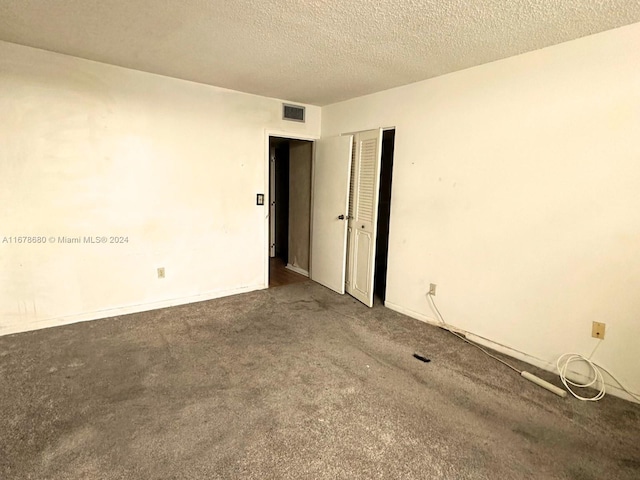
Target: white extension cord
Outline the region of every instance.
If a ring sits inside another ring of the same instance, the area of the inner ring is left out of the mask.
[[[492,358],[518,373],[524,378],[553,393],[561,397],[566,397],[566,391],[528,372],[519,370],[514,366],[489,352],[489,351],[456,332],[447,324],[436,305],[430,292],[426,295],[429,298],[431,305],[437,314],[443,327],[452,334],[472,346],[473,346]]]
[[[464,336],[455,331],[447,324],[436,305],[430,293],[426,293],[429,299],[433,308],[437,314],[441,323],[442,323],[444,329],[448,331],[455,336],[459,338],[465,342],[477,348],[487,355],[503,364],[521,375],[522,371],[505,361],[495,356],[479,345],[471,341]]]
[[[581,401],[597,401],[603,398],[606,393],[606,389],[604,379],[601,371],[606,372],[620,387],[625,392],[630,396],[640,402],[640,395],[634,393],[628,390],[613,374],[603,367],[596,364],[589,359],[579,354],[571,353],[566,353],[559,357],[556,364],[561,380],[568,392]],[[467,343],[477,348],[487,355],[502,363],[513,370],[519,373],[525,378],[560,396],[565,396],[566,392],[527,372],[523,372],[507,362],[490,353],[485,349],[456,332],[447,324],[440,312],[431,294],[427,293],[428,298],[441,323],[446,330]],[[575,362],[585,362],[590,367],[592,378],[586,383],[574,382],[568,379],[566,375],[569,365]],[[596,395],[592,397],[583,397],[575,392],[570,386],[582,388],[594,387],[600,384],[600,389]]]

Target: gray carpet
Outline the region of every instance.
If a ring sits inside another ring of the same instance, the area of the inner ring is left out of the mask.
[[[510,370],[442,330],[379,307],[370,310],[349,297],[338,295],[310,282],[185,306],[9,336],[0,339],[0,478],[67,479],[432,479],[640,479],[640,406],[608,396],[597,404],[560,398],[528,382]],[[417,348],[433,360],[422,364],[411,356]],[[557,384],[554,375],[526,368]]]

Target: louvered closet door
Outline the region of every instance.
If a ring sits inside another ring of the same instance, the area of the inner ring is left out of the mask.
[[[349,197],[349,218],[348,227],[346,291],[354,297],[368,306],[373,307],[373,291],[376,247],[377,217],[380,169],[382,131],[378,129],[354,134],[354,154],[352,158],[352,178]]]

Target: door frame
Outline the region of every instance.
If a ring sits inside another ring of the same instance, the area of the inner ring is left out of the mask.
[[[391,190],[391,195],[389,199],[389,223],[388,234],[390,237],[391,231],[391,222],[393,203],[393,191],[394,193],[393,185],[393,181],[392,179]],[[395,130],[394,145],[397,146],[397,131],[398,131],[396,126],[392,126],[390,127],[385,127],[381,128],[383,139],[382,137],[382,142],[384,141],[384,132],[390,130]],[[389,272],[388,263],[388,259],[389,245],[387,245],[387,270],[385,273],[385,285],[387,285],[388,276]],[[396,150],[394,147],[393,159],[393,163],[391,173],[393,180],[393,175],[396,168],[395,158],[396,154]],[[379,202],[380,189],[380,185],[379,185],[377,194],[378,196],[378,200]],[[382,162],[381,160],[380,171],[380,177],[382,173]],[[375,291],[375,273],[374,275],[374,293]],[[386,302],[386,297],[383,303],[383,307]],[[381,144],[381,156],[382,154],[382,143]],[[377,229],[378,225],[376,223],[376,229]],[[379,222],[379,217],[377,223]],[[376,253],[377,256],[377,250]]]
[[[270,198],[269,194],[270,186],[270,137],[278,137],[292,140],[313,141],[312,152],[312,166],[311,173],[312,177],[311,190],[311,208],[313,208],[313,178],[315,151],[315,142],[320,139],[320,136],[308,135],[277,130],[265,129],[265,136],[264,157],[265,161],[264,166],[265,175],[264,182],[264,239],[264,288],[269,288],[269,272],[270,250]],[[312,269],[310,264],[309,271]]]

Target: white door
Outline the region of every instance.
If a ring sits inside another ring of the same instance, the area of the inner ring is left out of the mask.
[[[346,222],[351,165],[352,136],[342,136],[323,139],[316,142],[313,169],[311,250],[310,261],[310,278],[315,281],[341,294],[345,293],[347,226]]]
[[[373,307],[373,294],[375,266],[378,206],[381,154],[382,130],[378,129],[358,133],[354,135],[354,148],[352,160],[352,175],[349,198],[348,243],[348,264],[346,282],[346,291],[351,295],[368,306]]]

